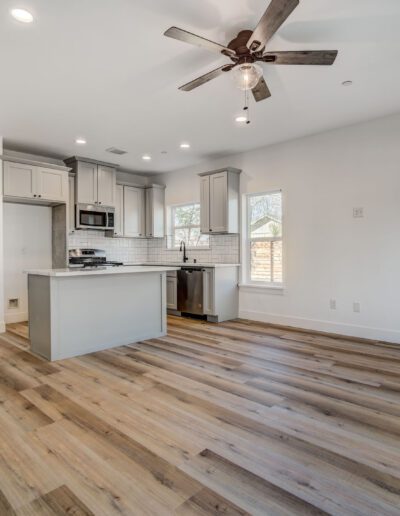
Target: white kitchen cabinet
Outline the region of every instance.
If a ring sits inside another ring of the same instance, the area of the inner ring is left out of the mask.
[[[124,230],[123,233],[125,237],[140,237],[145,236],[145,189],[127,186],[124,186],[123,219]]]
[[[76,175],[75,192],[77,204],[85,204],[100,205],[110,207],[115,207],[116,197],[116,166],[104,163],[100,163],[84,158],[78,158],[74,157],[64,161],[67,165],[72,167]]]
[[[78,162],[76,173],[76,182],[75,186],[76,190],[76,200],[77,204],[97,204],[98,187],[97,180],[97,165],[93,163]]]
[[[39,197],[51,201],[57,201],[66,200],[68,197],[68,180],[65,171],[56,170],[51,168],[37,167],[36,173],[37,189]]]
[[[211,267],[203,268],[203,307],[204,313],[209,321],[216,322],[220,322],[234,319],[238,317],[238,305],[239,303],[238,296],[239,266],[233,266]]]
[[[215,315],[214,300],[214,268],[207,268],[203,270],[203,309],[205,315]]]
[[[172,310],[177,310],[177,276],[176,271],[171,271],[173,272],[167,272],[167,309]]]
[[[36,168],[35,166],[8,162],[4,162],[4,195],[15,197],[33,198],[36,190],[35,185],[35,172]]]
[[[201,229],[202,233],[224,233],[239,233],[240,183],[240,170],[231,168],[200,174]]]
[[[124,212],[123,213],[124,205],[124,189],[123,185],[116,185],[115,194],[115,221],[114,236],[120,237],[124,237],[124,226],[123,222]]]
[[[153,185],[146,189],[146,236],[149,238],[163,238],[165,235],[165,187],[160,185]]]
[[[9,161],[4,161],[4,177],[3,192],[5,198],[11,198],[20,199],[20,201],[37,201],[41,203],[66,203],[68,200],[68,179],[67,170],[62,167],[58,168],[53,168],[39,165]]]
[[[98,188],[97,198],[98,204],[106,206],[115,206],[115,199],[116,177],[116,169],[111,167],[102,165],[98,165],[97,172],[97,190]]]
[[[75,231],[75,177],[73,176],[69,176],[68,180],[69,188],[69,192],[68,215],[68,229],[69,233],[74,233]]]
[[[200,215],[200,219],[201,217],[200,224],[202,233],[210,233],[210,176],[205,176],[200,178],[200,208],[201,206]]]

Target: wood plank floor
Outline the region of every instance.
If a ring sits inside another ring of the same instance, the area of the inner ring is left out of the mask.
[[[26,325],[13,325],[0,338],[0,515],[115,515],[246,515],[400,515],[400,346],[338,338],[278,328],[239,320],[218,325],[170,317],[167,337],[51,364],[28,353]]]

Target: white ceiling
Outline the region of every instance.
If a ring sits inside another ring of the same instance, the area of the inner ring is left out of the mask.
[[[251,106],[252,125],[238,128],[233,119],[242,107],[242,93],[234,87],[231,76],[227,74],[190,93],[178,91],[179,86],[224,63],[226,58],[164,37],[163,32],[172,24],[222,43],[228,43],[240,29],[255,27],[269,0],[2,0],[0,7],[0,134],[5,137],[5,147],[62,157],[76,154],[119,163],[122,167],[138,171],[165,171],[184,167],[208,158],[245,150],[400,111],[400,0],[303,0],[269,44],[268,50],[339,49],[338,59],[332,67],[265,66],[265,76],[273,98]],[[21,25],[9,16],[11,7],[23,7],[35,14],[35,24]],[[121,158],[104,152],[112,145],[129,152]],[[74,143],[77,136],[84,136],[89,143],[80,148]],[[190,141],[191,151],[179,150],[181,141]],[[149,152],[154,158],[145,164],[140,157]],[[348,79],[355,81],[352,87],[342,87],[341,82]]]

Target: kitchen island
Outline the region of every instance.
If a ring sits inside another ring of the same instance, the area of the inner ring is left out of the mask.
[[[27,271],[28,277],[29,331],[32,351],[52,361],[68,358],[162,336],[166,334],[166,273],[177,268],[169,267],[128,266],[103,269],[87,270],[56,269]]]

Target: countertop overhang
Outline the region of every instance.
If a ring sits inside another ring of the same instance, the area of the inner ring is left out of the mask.
[[[59,269],[36,269],[24,271],[29,275],[53,277],[67,277],[111,275],[130,274],[138,274],[160,272],[165,272],[179,270],[179,267],[169,266],[122,266],[120,267],[102,269]]]

